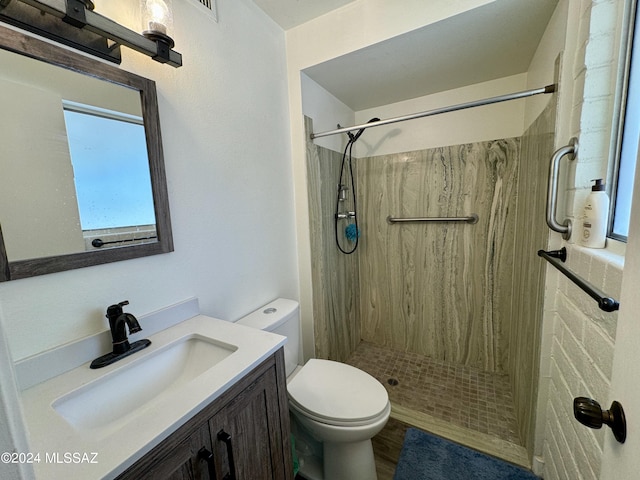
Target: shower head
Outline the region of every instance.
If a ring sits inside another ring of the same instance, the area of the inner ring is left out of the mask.
[[[358,140],[358,139],[365,130],[365,128],[361,128],[355,135],[349,135],[352,143],[353,142],[354,142]],[[380,119],[376,117],[375,117],[371,119],[366,123],[370,123],[380,121]]]

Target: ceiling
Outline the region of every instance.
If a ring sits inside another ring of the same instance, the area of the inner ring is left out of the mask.
[[[356,0],[252,0],[285,30],[289,29],[313,19],[347,4],[351,3]]]
[[[491,3],[306,69],[304,73],[352,109],[358,111],[526,72],[542,36],[559,0],[496,0]],[[281,25],[295,25],[349,3],[349,0],[253,0]]]

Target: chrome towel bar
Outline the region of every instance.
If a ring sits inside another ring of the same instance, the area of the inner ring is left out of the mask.
[[[572,229],[571,221],[567,219],[561,224],[556,221],[556,211],[558,191],[558,178],[561,158],[566,155],[571,160],[575,160],[578,149],[578,142],[576,138],[571,138],[569,144],[557,150],[552,156],[549,169],[549,174],[547,196],[546,221],[550,229],[562,234],[563,239],[567,240],[571,237]]]
[[[408,223],[431,222],[435,223],[450,222],[459,222],[473,224],[477,223],[479,219],[478,215],[474,213],[469,216],[463,217],[417,217],[401,218],[397,218],[390,216],[387,217],[387,221],[389,224],[398,223]]]
[[[562,273],[598,303],[600,309],[607,312],[612,312],[619,309],[619,302],[611,297],[609,297],[601,291],[568,269],[562,264],[566,259],[566,249],[564,246],[561,250],[549,251],[539,250],[536,254],[546,260]]]

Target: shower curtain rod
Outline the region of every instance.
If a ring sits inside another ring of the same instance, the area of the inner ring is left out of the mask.
[[[518,92],[465,103],[444,107],[422,112],[396,117],[348,127],[339,128],[334,130],[317,133],[312,133],[309,138],[313,139],[343,133],[364,128],[368,128],[435,115],[481,106],[537,95],[553,93],[556,89],[556,85],[552,84],[541,88]]]

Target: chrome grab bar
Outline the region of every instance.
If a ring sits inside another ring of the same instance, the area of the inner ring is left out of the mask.
[[[474,213],[469,216],[465,217],[422,217],[400,218],[395,218],[391,216],[386,217],[389,224],[398,223],[406,223],[429,222],[462,222],[466,223],[473,224],[477,223],[479,219],[478,215]]]
[[[575,160],[578,150],[578,141],[575,137],[570,140],[569,144],[557,150],[553,155],[550,163],[547,196],[546,221],[550,229],[562,234],[563,239],[567,240],[571,237],[572,227],[571,221],[566,218],[562,224],[557,222],[555,216],[556,212],[558,189],[558,180],[560,161],[563,156],[568,156],[569,160]]]

